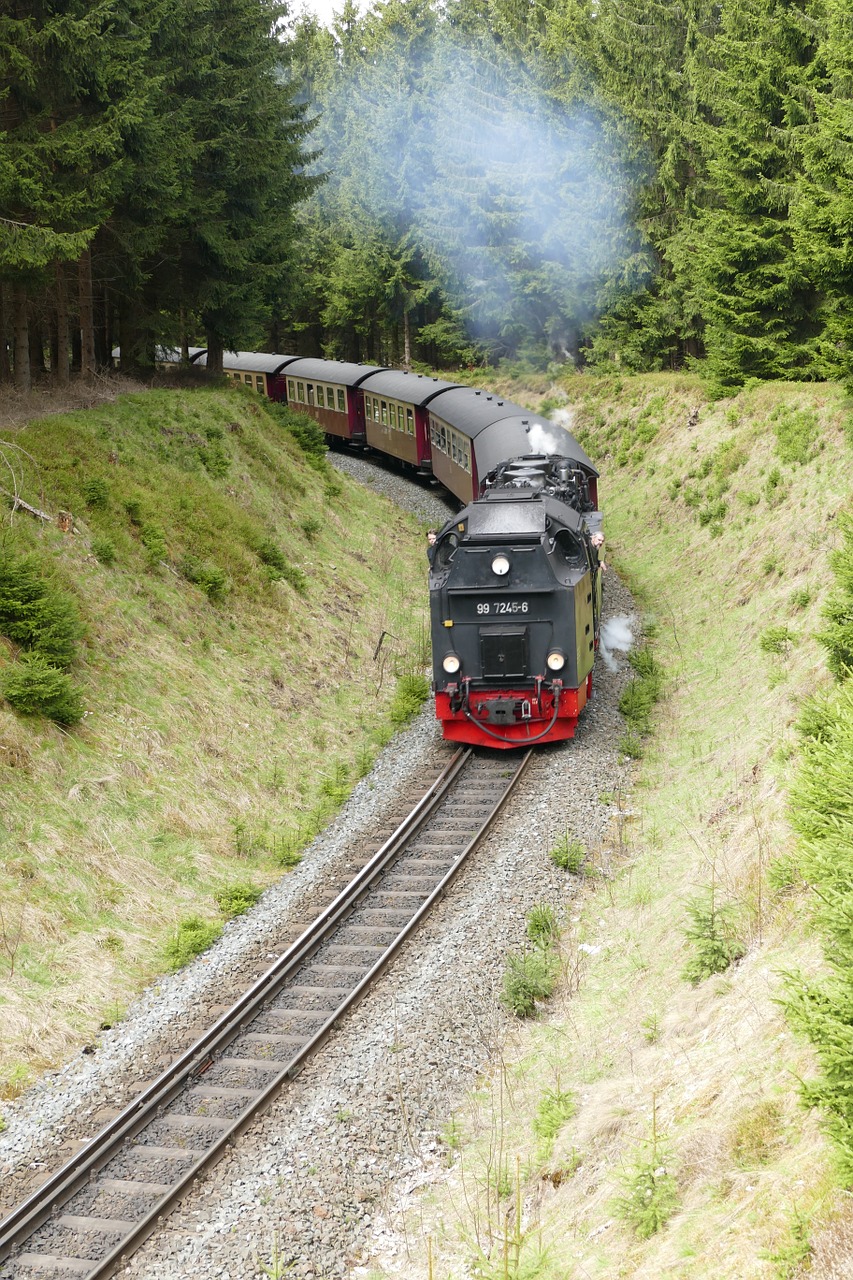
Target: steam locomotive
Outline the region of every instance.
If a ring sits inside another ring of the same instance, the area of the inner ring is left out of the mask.
[[[463,508],[444,526],[430,552],[431,625],[436,713],[448,740],[503,749],[571,738],[590,693],[601,606],[601,569],[593,536],[601,530],[596,469],[576,440],[563,427],[495,395],[437,378],[375,366],[265,353],[225,353],[223,371],[227,377],[312,416],[323,427],[329,445],[353,444],[372,448],[419,474],[435,476],[459,501]],[[180,352],[159,352],[162,365],[180,364]],[[206,351],[198,347],[190,351],[191,363],[204,367]]]

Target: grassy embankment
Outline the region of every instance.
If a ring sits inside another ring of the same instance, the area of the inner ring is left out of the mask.
[[[426,588],[422,538],[413,520],[304,451],[284,423],[250,392],[206,388],[130,394],[92,411],[52,416],[6,433],[3,455],[26,476],[20,495],[35,507],[74,513],[74,534],[18,512],[0,538],[0,557],[30,554],[77,606],[85,631],[69,675],[82,693],[83,720],[69,729],[0,707],[0,1096],[13,1096],[40,1069],[59,1062],[106,1021],[113,1021],[146,980],[193,947],[193,931],[177,927],[195,918],[195,937],[214,934],[224,915],[284,873],[390,737],[400,710],[397,676],[422,670],[426,644]],[[16,645],[0,640],[0,678],[19,657]]]
[[[409,1221],[410,1277],[476,1274],[491,1278],[700,1277],[743,1280],[800,1274],[813,1246],[813,1275],[827,1274],[852,1243],[830,1149],[815,1115],[801,1106],[798,1081],[815,1073],[812,1050],[792,1033],[779,1004],[786,971],[818,972],[822,959],[785,809],[799,750],[794,723],[808,694],[829,682],[823,650],[814,637],[831,583],[830,553],[842,543],[835,519],[853,497],[848,409],[838,388],[775,384],[710,405],[692,378],[660,375],[618,380],[575,377],[564,384],[576,432],[601,466],[609,558],[633,588],[666,678],[630,795],[616,797],[618,812],[607,848],[591,849],[578,900],[567,883],[560,991],[533,1023],[516,1023],[498,1070],[453,1123],[448,1172]],[[498,389],[537,408],[554,390],[506,381]],[[715,958],[722,971],[697,979]],[[726,967],[725,951],[743,957]]]

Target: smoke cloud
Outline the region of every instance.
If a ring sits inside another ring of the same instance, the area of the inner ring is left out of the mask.
[[[631,617],[627,615],[618,615],[602,623],[600,631],[599,646],[599,652],[608,670],[615,672],[619,669],[619,664],[614,655],[616,651],[626,653],[630,651],[634,643]]]
[[[575,347],[580,327],[595,314],[601,290],[635,248],[629,226],[630,174],[591,111],[568,111],[539,87],[535,71],[510,58],[499,44],[483,39],[476,49],[465,46],[446,23],[414,40],[408,32],[404,49],[391,43],[383,57],[344,73],[334,100],[325,105],[318,135],[330,179],[319,199],[341,199],[371,217],[384,234],[420,252],[459,305],[462,318],[473,334],[503,334],[509,342],[532,332],[562,358]]]

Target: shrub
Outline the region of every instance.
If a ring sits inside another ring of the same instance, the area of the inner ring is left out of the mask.
[[[309,541],[313,541],[322,528],[321,521],[315,518],[307,518],[300,526],[305,536]]]
[[[790,598],[791,604],[794,609],[805,609],[811,601],[811,592],[806,588],[801,588],[792,592]]]
[[[586,857],[586,849],[582,842],[575,838],[570,838],[567,832],[550,852],[549,856],[557,867],[575,874],[580,872]]]
[[[727,514],[727,504],[721,499],[707,503],[698,513],[698,519],[700,526],[705,527],[713,523],[722,522]]]
[[[694,954],[688,961],[683,970],[683,976],[695,986],[714,974],[723,972],[734,962],[744,955],[745,949],[735,930],[731,904],[718,905],[716,887],[712,884],[709,889],[686,904],[690,923],[685,931],[686,938],[693,944]]]
[[[257,555],[266,568],[269,581],[286,580],[300,595],[306,595],[308,586],[308,579],[302,570],[290,563],[285,554],[278,545],[271,539],[264,539],[255,548]]]
[[[93,509],[105,509],[109,504],[109,486],[102,478],[92,478],[83,482],[82,489],[83,498],[87,506]]]
[[[639,737],[645,736],[651,731],[651,713],[662,692],[663,674],[650,649],[646,647],[629,654],[629,662],[635,672],[635,676],[623,692],[619,704],[619,709],[627,721],[629,730]]]
[[[323,429],[314,419],[305,414],[293,411],[282,405],[267,406],[271,413],[283,426],[304,454],[310,465],[317,470],[325,472],[328,467],[326,456],[328,449]]]
[[[77,723],[83,718],[82,695],[66,674],[50,664],[37,653],[21,654],[18,662],[2,674],[2,694],[15,710],[26,715],[43,715],[58,724],[65,726]]]
[[[533,1123],[534,1134],[540,1139],[540,1159],[547,1159],[550,1155],[554,1140],[563,1124],[575,1114],[576,1108],[574,1093],[558,1089],[547,1090],[540,1100]]]
[[[633,1229],[640,1239],[647,1240],[664,1226],[677,1207],[678,1201],[677,1185],[673,1175],[663,1162],[663,1157],[657,1150],[653,1150],[652,1157],[637,1164],[623,1179],[624,1194],[616,1202],[616,1211]]]
[[[166,559],[167,553],[167,547],[165,533],[161,526],[154,523],[147,523],[142,526],[141,533],[141,541],[146,551],[146,558],[150,567],[154,568],[162,561]]]
[[[116,558],[116,548],[112,540],[106,537],[101,537],[92,539],[92,552],[98,561],[102,564],[109,566],[115,562]]]
[[[180,922],[174,936],[166,945],[165,954],[171,968],[176,970],[182,967],[213,944],[221,934],[223,926],[219,923],[208,923],[195,915]]]
[[[853,670],[853,596],[837,594],[830,599],[823,610],[822,615],[827,625],[817,634],[817,638],[827,651],[827,666],[837,680],[844,680]]]
[[[774,431],[776,436],[776,454],[783,463],[806,464],[815,455],[818,436],[818,422],[816,414],[811,410],[794,409],[789,406],[781,406],[775,413]]]
[[[732,440],[728,440],[720,445],[713,456],[713,471],[718,480],[726,479],[747,462],[749,456],[746,450]]]
[[[842,546],[831,554],[830,564],[836,579],[837,586],[846,593],[853,595],[853,513],[840,513],[837,522],[837,527],[843,538]]]
[[[837,727],[836,700],[829,694],[815,694],[803,703],[796,725],[797,730],[804,739],[811,739],[815,742],[827,742],[834,736]]]
[[[774,467],[768,475],[764,488],[765,498],[770,506],[774,506],[781,502],[785,495],[786,489],[783,479],[783,475],[781,471],[778,467]]]
[[[429,695],[429,681],[425,676],[418,674],[410,674],[399,677],[389,714],[392,724],[399,727],[408,723],[417,715]]]
[[[257,546],[257,554],[262,563],[281,574],[288,568],[288,561],[280,547],[271,539],[265,539]]]
[[[622,754],[633,760],[637,760],[642,758],[644,751],[642,740],[639,735],[633,732],[628,732],[619,740],[618,747]]]
[[[228,590],[228,579],[223,570],[217,566],[206,563],[202,563],[191,557],[187,557],[183,562],[181,568],[186,579],[199,587],[207,596],[211,602],[218,603],[224,598]]]
[[[208,427],[205,433],[209,446],[198,448],[198,455],[205,468],[213,478],[221,478],[226,475],[230,467],[231,460],[222,442],[223,436],[222,429],[215,427]]]
[[[527,916],[526,934],[529,940],[539,947],[547,947],[552,945],[559,936],[559,926],[556,912],[550,904],[540,903],[533,906]]]
[[[775,625],[765,629],[759,639],[759,646],[762,651],[769,654],[786,655],[797,639],[785,625]]]
[[[323,778],[319,787],[319,798],[327,810],[335,810],[346,801],[352,789],[352,783],[348,764],[344,761],[337,761],[333,765],[330,773]]]
[[[214,896],[217,906],[224,916],[231,918],[244,913],[257,903],[262,895],[263,889],[247,883],[238,883],[224,887],[216,892]]]
[[[505,1008],[519,1017],[529,1017],[534,1014],[536,1001],[549,998],[553,993],[557,972],[557,959],[549,949],[539,949],[509,956],[503,982],[502,1002]]]
[[[74,599],[54,585],[52,581],[41,573],[35,556],[0,556],[0,632],[18,645],[39,655],[52,667],[67,668],[75,658],[77,642],[84,631]]]

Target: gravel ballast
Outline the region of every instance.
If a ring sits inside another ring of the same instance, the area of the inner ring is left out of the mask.
[[[575,891],[575,878],[555,868],[547,854],[566,829],[592,850],[605,851],[616,808],[611,798],[624,796],[631,780],[617,743],[625,731],[616,705],[627,678],[625,655],[616,654],[615,671],[597,662],[594,695],[573,742],[539,750],[508,805],[417,936],[407,943],[385,976],[272,1106],[133,1258],[122,1274],[144,1280],[241,1280],[273,1274],[307,1280],[361,1274],[394,1193],[414,1188],[424,1177],[423,1154],[437,1151],[452,1112],[478,1080],[506,1026],[499,999],[506,954],[523,945],[526,913],[538,901],[564,907]],[[139,1060],[168,1028],[197,1025],[199,1006],[214,1000],[249,957],[264,954],[264,939],[279,935],[284,923],[304,924],[305,904],[340,878],[355,841],[368,836],[422,775],[432,777],[449,757],[430,707],[384,751],[371,775],[359,783],[333,825],[314,842],[299,867],[266,893],[256,908],[228,925],[222,938],[204,957],[145,992],[120,1025],[101,1035],[93,1053],[79,1056],[6,1109],[7,1130],[0,1135],[0,1179],[54,1157],[59,1145],[119,1093],[119,1085],[145,1069]],[[334,463],[354,475],[368,467],[375,487],[429,523],[442,523],[453,510],[439,497],[353,455],[333,455]],[[632,615],[631,598],[612,571],[605,582],[605,616]]]

